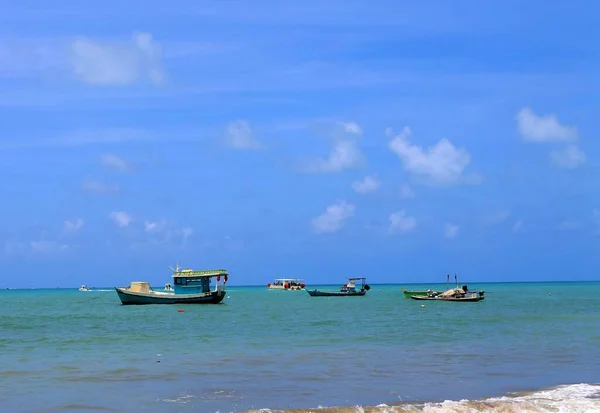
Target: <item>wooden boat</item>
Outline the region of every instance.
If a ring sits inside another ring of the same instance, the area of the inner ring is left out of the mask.
[[[349,296],[364,296],[369,289],[370,291],[370,286],[366,282],[366,278],[356,277],[358,278],[349,278],[347,283],[342,286],[339,291],[324,291],[315,289],[311,290],[306,290],[311,297],[326,297]],[[361,281],[360,289],[357,289],[356,285],[356,281]]]
[[[443,301],[466,302],[476,302],[484,300],[484,291],[469,291],[467,286],[465,285],[461,288],[453,288],[442,293],[432,293],[425,296],[411,296],[411,299],[418,300]]]
[[[403,286],[402,289],[404,295],[407,299],[412,297],[413,296],[427,296],[432,293],[442,293],[442,291],[424,290],[406,290]]]
[[[269,290],[277,290],[296,291],[300,291],[305,289],[305,284],[303,279],[291,278],[278,278],[280,279],[275,279],[273,283],[268,283],[267,285]]]
[[[150,286],[148,282],[131,282],[129,287],[114,287],[123,305],[168,304],[219,304],[224,298],[226,293],[225,289],[228,279],[228,275],[227,271],[223,269],[195,271],[191,269],[180,269],[178,264],[175,269],[171,268],[173,272],[173,291],[154,291]],[[211,287],[211,282],[214,277],[216,280],[214,288]]]

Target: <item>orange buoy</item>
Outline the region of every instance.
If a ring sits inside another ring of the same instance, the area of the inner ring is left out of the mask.
[[[178,313],[179,311],[180,313],[185,311],[182,309],[178,309]]]

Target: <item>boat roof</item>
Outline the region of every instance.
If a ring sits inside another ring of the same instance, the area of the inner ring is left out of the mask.
[[[304,279],[298,278],[276,278],[275,281],[304,281]]]
[[[366,277],[354,277],[352,278],[348,278],[348,280],[366,280]]]
[[[206,270],[202,270],[182,269],[184,270],[174,271],[173,274],[173,278],[184,277],[211,277],[228,275],[228,271],[224,269]]]

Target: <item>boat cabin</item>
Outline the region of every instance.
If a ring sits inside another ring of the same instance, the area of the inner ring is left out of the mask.
[[[342,286],[340,290],[342,292],[356,292],[356,282],[360,280],[360,291],[368,291],[370,288],[370,286],[366,284],[366,278],[362,277],[356,277],[354,278],[350,278],[348,279],[348,283]]]
[[[173,272],[173,289],[175,294],[191,294],[208,293],[212,291],[218,291],[223,289],[228,279],[228,273],[225,269],[195,271],[190,269],[178,269]],[[216,278],[216,282],[214,284],[214,290],[212,287],[212,278]]]

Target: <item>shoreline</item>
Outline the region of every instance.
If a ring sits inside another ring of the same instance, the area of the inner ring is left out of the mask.
[[[419,401],[403,402],[392,404],[382,404],[366,406],[359,405],[351,406],[320,406],[308,408],[278,409],[265,408],[245,410],[240,413],[379,413],[414,412],[440,413],[449,412],[459,413],[492,412],[512,413],[523,412],[548,412],[567,411],[593,413],[600,412],[600,383],[571,383],[525,391],[511,392],[498,396],[473,399],[461,399],[430,401]]]

